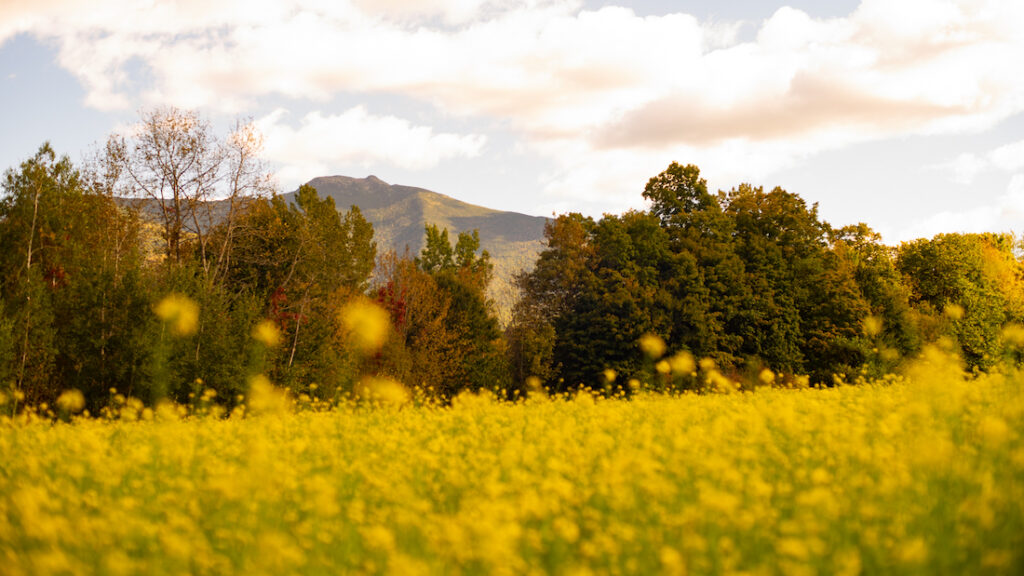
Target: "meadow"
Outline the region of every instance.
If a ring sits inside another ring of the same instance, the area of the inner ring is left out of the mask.
[[[486,395],[462,395],[447,407],[398,402],[352,403],[326,410],[293,408],[278,396],[229,417],[187,415],[166,406],[153,411],[122,399],[108,418],[77,418],[64,422],[24,415],[0,423],[0,567],[9,576],[59,574],[594,574],[1020,574],[1024,564],[1024,376],[1019,372],[968,375],[938,348],[927,348],[921,360],[900,375],[855,385],[795,390],[764,387],[751,392],[669,395],[640,393],[628,400],[579,395],[550,398],[541,394],[512,404]]]

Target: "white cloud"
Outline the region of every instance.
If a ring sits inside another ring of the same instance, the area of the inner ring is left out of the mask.
[[[793,8],[782,8],[765,22],[752,42],[736,43],[737,23],[703,23],[685,13],[642,18],[626,7],[581,10],[579,0],[349,0],[233,1],[183,0],[139,10],[134,0],[14,0],[0,8],[0,41],[22,30],[59,44],[61,65],[77,76],[87,91],[87,104],[99,108],[126,108],[153,102],[250,114],[264,95],[325,102],[340,91],[371,99],[380,94],[397,94],[431,104],[441,117],[449,115],[481,119],[515,133],[556,166],[544,183],[560,199],[585,196],[613,206],[636,202],[638,186],[672,160],[700,163],[708,175],[756,180],[822,151],[856,143],[912,134],[954,133],[981,130],[1024,109],[1024,3],[1010,0],[866,0],[846,18],[817,19]],[[388,161],[419,168],[435,165],[439,158],[479,154],[482,137],[436,134],[429,132],[406,143],[405,152],[390,151],[377,139],[338,141],[338,157]],[[351,131],[402,123],[395,133],[418,132],[407,120],[358,117],[351,111],[305,118],[297,130],[271,121],[279,141],[293,141],[306,132],[326,136],[316,127],[342,123]],[[306,150],[310,170],[329,163],[322,150]],[[969,157],[960,161],[960,177],[967,180],[981,169]],[[128,70],[141,65],[152,82],[140,89]],[[1013,150],[985,162],[1017,166]],[[299,154],[281,149],[276,153],[297,166]]]
[[[972,153],[962,153],[950,163],[938,166],[947,169],[951,171],[953,179],[958,183],[967,185],[972,183],[977,176],[989,168],[989,163],[985,158],[981,158]]]
[[[937,234],[945,232],[977,233],[984,232],[1005,232],[1024,233],[1024,173],[1013,175],[1005,193],[997,198],[993,203],[971,207],[956,211],[944,211],[916,221],[911,225],[897,232],[885,234],[886,241],[893,242],[912,240],[918,238],[930,238]]]
[[[992,165],[1002,170],[1009,172],[1015,171],[1024,168],[1024,139],[1017,142],[1005,145],[998,148],[989,153],[988,158]]]
[[[1009,173],[1014,172],[1024,167],[1024,139],[1001,146],[979,156],[973,153],[962,153],[953,160],[948,162],[933,165],[929,167],[947,172],[955,182],[966,185],[973,183],[976,177],[981,174],[993,170],[999,170]]]
[[[286,123],[287,111],[279,109],[257,120],[256,124],[265,137],[264,156],[281,166],[277,176],[282,186],[290,188],[314,176],[329,173],[339,166],[386,164],[406,169],[419,170],[433,167],[447,159],[478,156],[487,140],[484,136],[437,133],[430,127],[413,125],[406,120],[390,116],[377,116],[369,114],[364,107],[356,107],[336,115],[325,115],[320,112],[313,112],[303,116],[297,128]]]
[[[749,142],[739,138],[703,146],[672,145],[662,150],[631,148],[592,148],[584,142],[568,140],[546,142],[537,146],[541,156],[559,159],[557,168],[542,175],[541,179],[546,196],[570,201],[574,211],[583,211],[595,217],[604,212],[616,213],[629,208],[642,208],[641,194],[648,179],[665,170],[672,161],[697,165],[712,191],[728,190],[742,182],[763,182],[778,170],[793,166],[809,153],[796,143]]]
[[[450,26],[457,26],[481,19],[502,11],[512,4],[523,4],[534,7],[549,3],[542,0],[536,0],[529,2],[513,2],[498,0],[417,0],[413,2],[406,0],[353,0],[353,4],[366,13],[374,14],[391,21],[411,26],[415,26],[425,20],[435,20]]]

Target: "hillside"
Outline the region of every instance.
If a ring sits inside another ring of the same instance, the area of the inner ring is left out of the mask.
[[[331,197],[339,210],[346,211],[353,205],[358,206],[373,225],[379,253],[391,249],[401,254],[408,248],[410,255],[416,255],[422,248],[425,224],[434,224],[448,229],[453,241],[458,232],[478,230],[482,247],[490,252],[495,265],[495,276],[490,292],[498,307],[500,317],[506,319],[513,297],[511,282],[512,276],[521,269],[531,268],[543,244],[543,235],[546,218],[511,212],[504,212],[466,203],[423,188],[389,184],[374,176],[361,179],[343,176],[318,177],[308,182],[323,197]],[[293,193],[284,196],[289,200]]]

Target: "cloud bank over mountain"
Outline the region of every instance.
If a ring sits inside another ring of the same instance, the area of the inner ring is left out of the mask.
[[[1007,0],[866,0],[844,17],[818,19],[796,8],[781,7],[746,39],[739,34],[742,22],[720,21],[679,13],[643,16],[624,6],[594,7],[576,0],[433,0],[424,2],[295,0],[276,2],[182,0],[139,11],[134,1],[24,0],[0,6],[0,41],[25,32],[58,47],[58,61],[86,88],[86,105],[103,110],[165,104],[256,116],[267,135],[267,153],[289,185],[340,163],[383,163],[411,170],[429,169],[449,161],[484,156],[495,129],[513,135],[515,147],[547,161],[538,182],[552,203],[585,200],[613,209],[637,205],[638,187],[673,159],[696,163],[721,182],[759,181],[825,150],[910,135],[970,133],[985,130],[1024,110],[1024,3]],[[383,113],[372,105],[381,97],[399,97],[418,106],[418,114]],[[341,96],[356,103],[340,109],[333,103]],[[291,114],[296,101],[312,111]]]

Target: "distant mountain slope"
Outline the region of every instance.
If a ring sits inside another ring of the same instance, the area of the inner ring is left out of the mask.
[[[422,250],[425,224],[435,224],[448,230],[453,242],[459,232],[478,230],[482,248],[489,251],[495,264],[495,277],[491,287],[491,295],[498,305],[500,315],[505,319],[512,304],[511,278],[519,270],[531,268],[543,246],[545,218],[517,213],[500,211],[469,204],[423,188],[389,184],[374,176],[360,179],[343,176],[318,177],[308,182],[323,197],[332,197],[339,211],[346,211],[353,205],[358,206],[373,225],[379,253],[392,248],[401,255],[407,247],[411,256]],[[294,193],[285,195],[289,201]]]

